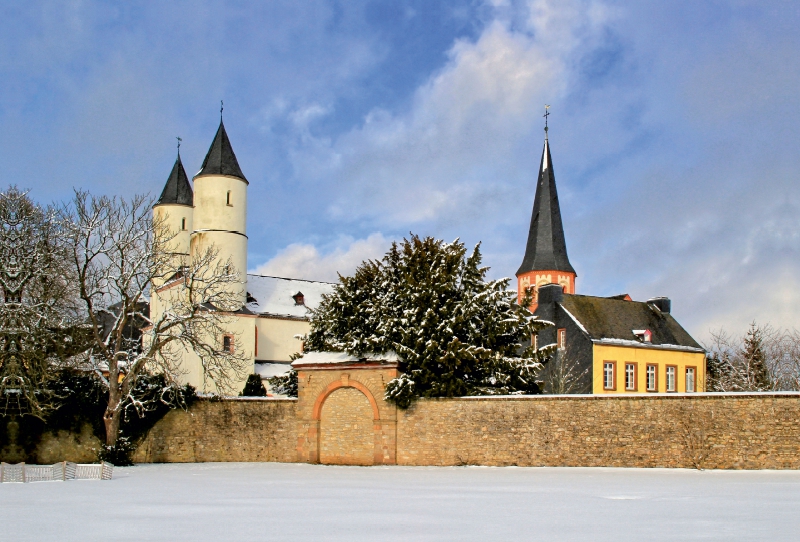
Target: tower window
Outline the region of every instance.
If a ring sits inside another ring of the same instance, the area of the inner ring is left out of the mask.
[[[181,223],[181,229],[182,231],[186,231],[186,218],[182,218]]]
[[[231,206],[232,206],[231,199],[231,191],[227,191],[226,198],[226,205]]]
[[[227,334],[223,336],[222,347],[222,351],[229,353],[234,353],[234,344],[232,335]]]

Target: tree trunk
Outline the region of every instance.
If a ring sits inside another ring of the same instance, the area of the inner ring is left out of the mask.
[[[115,391],[110,389],[108,405],[103,418],[106,431],[106,445],[111,446],[116,444],[119,434],[121,413],[118,407],[120,401],[119,394],[114,392]]]

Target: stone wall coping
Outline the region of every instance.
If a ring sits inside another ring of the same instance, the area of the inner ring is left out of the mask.
[[[536,400],[540,401],[555,400],[618,400],[622,399],[629,400],[646,400],[652,398],[673,398],[677,399],[692,398],[779,397],[791,397],[800,398],[800,392],[786,391],[774,391],[770,392],[721,392],[663,393],[600,394],[566,394],[512,395],[469,396],[457,397],[433,397],[420,399],[435,401],[460,400],[475,401],[521,401]]]
[[[222,402],[237,402],[235,401],[244,402],[252,401],[259,402],[297,402],[298,398],[288,397],[250,397],[228,396],[216,396],[212,395],[198,394],[197,399],[209,402],[219,401]]]

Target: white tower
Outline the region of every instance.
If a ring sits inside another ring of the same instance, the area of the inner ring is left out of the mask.
[[[153,208],[153,214],[154,224],[160,225],[163,230],[157,233],[168,235],[167,250],[176,256],[175,268],[182,264],[178,261],[188,258],[190,251],[190,238],[193,227],[193,192],[178,151],[178,156],[159,199]],[[159,288],[169,277],[156,277],[153,281],[154,289]]]
[[[190,246],[192,254],[197,254],[212,244],[218,253],[218,262],[225,263],[230,260],[234,268],[240,274],[241,282],[233,292],[240,300],[240,306],[246,303],[247,241],[246,231],[247,193],[248,183],[240,168],[221,119],[217,133],[205,158],[201,169],[194,178],[194,212]]]

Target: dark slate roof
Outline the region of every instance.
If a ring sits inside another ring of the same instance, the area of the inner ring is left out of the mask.
[[[516,274],[519,275],[534,270],[549,270],[575,272],[568,259],[566,245],[556,187],[554,172],[548,141],[545,139],[535,195],[528,239],[524,259]]]
[[[175,204],[193,206],[193,192],[186,173],[181,161],[180,154],[178,154],[177,158],[160,197],[155,205]]]
[[[592,340],[613,340],[636,341],[637,337],[633,334],[633,330],[650,330],[652,334],[651,343],[655,345],[671,345],[703,349],[674,318],[671,314],[662,312],[648,303],[590,296],[564,294],[561,304],[581,325]]]
[[[221,121],[218,130],[205,158],[201,169],[196,176],[212,174],[233,176],[241,179],[247,181],[241,170],[233,150],[222,121]]]

